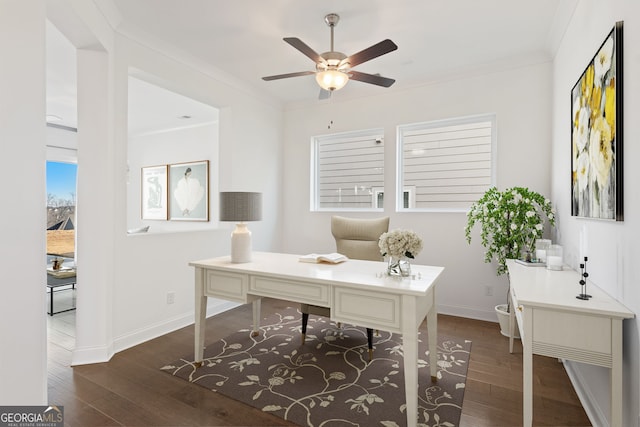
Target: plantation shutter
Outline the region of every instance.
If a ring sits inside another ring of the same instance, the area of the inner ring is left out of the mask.
[[[404,188],[415,188],[415,209],[467,210],[473,202],[477,201],[492,184],[494,125],[495,119],[485,116],[478,120],[449,120],[444,123],[440,122],[405,126],[400,128],[402,184]]]
[[[322,208],[368,209],[374,208],[374,187],[383,188],[384,170],[384,145],[382,141],[382,133],[360,132],[316,138],[316,183],[317,207]]]

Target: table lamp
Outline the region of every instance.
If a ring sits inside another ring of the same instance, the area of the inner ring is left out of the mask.
[[[244,222],[261,220],[262,194],[257,192],[220,192],[220,221],[231,221],[236,222],[236,227],[231,235],[231,263],[243,263],[250,262],[252,257],[251,238],[251,233]]]

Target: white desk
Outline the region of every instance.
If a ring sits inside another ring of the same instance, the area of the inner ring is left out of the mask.
[[[252,263],[232,264],[228,256],[206,260],[190,262],[195,268],[195,362],[203,361],[206,308],[207,296],[243,303],[253,302],[253,330],[258,331],[260,318],[260,297],[269,297],[331,308],[332,321],[348,323],[403,334],[405,386],[408,426],[417,426],[418,354],[418,326],[427,317],[431,377],[435,379],[437,371],[437,315],[435,307],[435,294],[436,282],[444,267],[412,265],[413,278],[395,278],[384,275],[386,264],[382,262],[351,260],[336,265],[303,263],[298,261],[299,255],[271,253],[254,253]]]
[[[516,319],[521,336],[523,348],[523,426],[531,426],[533,414],[532,375],[532,355],[537,354],[611,368],[611,427],[622,427],[622,319],[635,317],[632,312],[589,281],[586,290],[593,297],[588,300],[580,300],[575,297],[582,292],[579,284],[580,274],[566,266],[564,271],[550,271],[543,267],[528,267],[511,260],[507,260],[510,282],[510,294],[512,305],[510,327],[510,351],[513,352],[513,333]]]

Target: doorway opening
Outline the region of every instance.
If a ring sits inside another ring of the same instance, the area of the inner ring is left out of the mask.
[[[46,231],[47,259],[47,304],[48,334],[50,345],[55,345],[71,352],[75,346],[76,271],[75,252],[76,193],[77,164],[64,162],[47,161],[46,179],[47,177],[47,227]]]
[[[49,358],[53,355],[63,355],[62,363],[68,363],[71,359],[71,352],[75,349],[76,291],[75,277],[76,255],[76,223],[77,137],[77,50],[55,25],[47,20],[46,25],[46,175],[46,207],[47,223],[46,227],[47,259],[46,309]]]

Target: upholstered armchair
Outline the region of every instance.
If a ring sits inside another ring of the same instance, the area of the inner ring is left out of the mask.
[[[385,217],[372,219],[364,219],[350,218],[338,216],[332,216],[331,221],[331,231],[336,243],[336,251],[352,259],[380,261],[383,259],[378,246],[378,240],[380,235],[388,231],[389,217]],[[315,306],[307,304],[301,304],[302,322],[302,340],[304,343],[309,315],[309,314],[330,317],[330,308]],[[373,336],[372,329],[367,328],[368,347],[370,358],[372,355],[373,348],[372,343]]]

